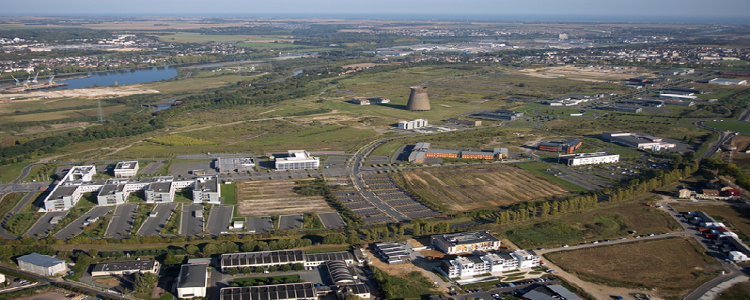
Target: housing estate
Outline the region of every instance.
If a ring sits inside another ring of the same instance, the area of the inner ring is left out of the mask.
[[[440,250],[447,254],[451,254],[464,253],[476,251],[484,251],[497,250],[500,248],[501,244],[500,240],[493,236],[487,231],[475,231],[471,232],[467,232],[435,235],[431,236],[431,243],[435,248]]]
[[[465,278],[488,273],[492,273],[499,276],[500,273],[535,267],[540,265],[541,261],[540,256],[531,250],[517,250],[510,253],[490,253],[479,256],[471,256],[465,257],[461,256],[452,260],[443,261],[440,268],[449,278],[463,277]]]

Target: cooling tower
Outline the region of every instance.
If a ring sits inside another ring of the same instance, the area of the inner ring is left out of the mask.
[[[427,92],[427,87],[411,87],[411,93],[407,105],[407,109],[411,111],[426,111],[430,110],[430,106],[428,97]]]

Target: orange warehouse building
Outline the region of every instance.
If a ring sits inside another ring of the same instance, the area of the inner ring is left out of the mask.
[[[459,156],[459,151],[452,150],[432,149],[428,149],[426,153],[426,157],[450,158],[458,158]]]

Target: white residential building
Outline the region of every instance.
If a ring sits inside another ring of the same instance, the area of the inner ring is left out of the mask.
[[[201,177],[197,178],[193,188],[193,203],[199,204],[201,203],[221,204],[220,197],[221,194],[219,181],[217,177],[213,176],[211,177]]]
[[[208,279],[208,265],[204,264],[191,264],[187,265],[181,265],[177,283],[177,294],[178,298],[206,298],[206,290]]]
[[[449,278],[464,277],[469,277],[489,273],[497,275],[510,271],[535,267],[540,265],[540,258],[537,254],[530,250],[518,250],[511,253],[500,253],[496,254],[492,253],[480,256],[460,257],[456,259],[442,262],[441,269]]]
[[[303,169],[317,169],[320,165],[320,161],[318,157],[314,157],[310,155],[310,153],[304,150],[288,150],[288,157],[275,158],[275,168],[278,170]]]

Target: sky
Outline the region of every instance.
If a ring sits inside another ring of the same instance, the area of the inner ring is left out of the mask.
[[[727,19],[729,23],[750,23],[750,0],[366,0],[270,0],[263,1],[249,0],[11,0],[3,2],[1,15],[52,16],[136,16],[140,15],[173,16],[189,15],[194,16],[230,16],[245,17],[249,16],[298,17],[306,16],[317,17],[341,17],[364,18],[368,17],[395,18],[483,19],[510,20],[600,21],[636,22],[649,21],[680,22],[720,22]]]

